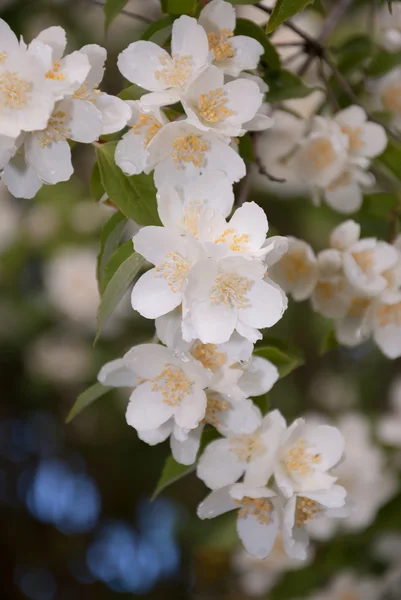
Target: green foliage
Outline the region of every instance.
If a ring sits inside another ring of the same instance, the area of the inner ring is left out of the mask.
[[[391,52],[381,49],[376,52],[367,68],[367,75],[374,77],[378,77],[383,75],[395,67],[399,66],[401,61],[401,52]]]
[[[101,289],[102,294],[112,278],[120,266],[133,255],[133,245],[132,240],[128,240],[128,241],[121,245],[116,248],[105,265],[102,276]]]
[[[388,139],[388,144],[385,150],[376,160],[379,164],[383,166],[394,176],[399,180],[401,180],[401,144],[392,139]]]
[[[150,24],[147,28],[146,28],[141,37],[141,40],[150,40],[160,32],[163,32],[159,35],[163,35],[164,39],[162,40],[158,38],[157,43],[161,44],[162,43],[167,40],[167,39],[171,33],[172,25],[174,21],[174,17],[168,15]]]
[[[106,0],[104,5],[105,25],[106,34],[110,26],[113,21],[120,13],[125,7],[128,1],[129,0]]]
[[[279,71],[265,74],[265,80],[269,87],[269,90],[266,95],[266,101],[271,103],[276,102],[280,102],[284,100],[300,98],[304,98],[310,95],[316,88],[311,88],[305,85],[301,79],[296,75],[286,70]]]
[[[283,340],[275,338],[264,338],[261,346],[257,346],[254,351],[254,355],[259,356],[268,360],[274,364],[277,368],[281,377],[284,377],[303,364],[304,360],[299,351],[289,345]]]
[[[396,194],[384,193],[367,194],[364,198],[364,207],[368,214],[376,219],[384,220],[388,220],[394,210],[397,210],[400,206],[400,199]]]
[[[267,24],[266,32],[270,33],[273,31],[286,20],[292,17],[301,11],[309,4],[313,3],[315,0],[277,0],[272,13],[269,20]]]
[[[235,34],[251,37],[260,42],[264,49],[264,53],[261,58],[262,63],[265,63],[271,70],[276,70],[280,69],[280,58],[276,49],[269,39],[260,27],[252,21],[245,19],[237,19]]]
[[[332,350],[339,349],[340,345],[337,340],[334,328],[330,328],[324,337],[322,341],[321,345],[319,349],[319,355],[322,356],[328,352]]]
[[[160,221],[157,210],[156,191],[152,175],[139,174],[129,177],[125,176],[121,170],[116,164],[114,158],[117,142],[111,142],[97,147],[97,157],[102,184],[108,196],[126,217],[132,219],[137,223],[141,225],[159,225]]]
[[[162,11],[167,14],[177,16],[184,15],[195,16],[197,12],[199,5],[198,0],[161,0]]]
[[[105,266],[119,245],[127,220],[122,213],[118,212],[113,215],[103,226],[100,238],[100,249],[97,261],[97,277],[100,294],[104,291],[105,285],[103,277],[103,273]]]
[[[231,4],[236,5],[249,5],[258,4],[256,3],[260,0],[228,0]]]
[[[66,419],[66,423],[70,423],[75,417],[96,400],[106,394],[111,388],[111,387],[104,386],[98,382],[88,388],[78,396],[75,402]]]
[[[132,250],[128,253],[128,248],[125,244],[117,249],[108,262],[109,268],[106,278],[107,280],[100,303],[97,316],[97,330],[95,340],[96,342],[105,324],[123,297],[128,288],[145,264],[144,258],[140,255]]]
[[[371,38],[364,34],[358,34],[347,39],[335,52],[337,60],[337,67],[345,76],[356,68],[361,66],[371,60],[372,56],[372,42]]]
[[[99,167],[97,162],[95,164],[92,171],[90,183],[91,194],[96,201],[100,201],[105,193],[101,180]]]
[[[247,133],[239,138],[239,153],[245,162],[253,162],[255,159],[253,148],[251,134]]]
[[[144,93],[146,93],[146,90],[135,84],[132,84],[121,91],[117,96],[123,100],[139,100]]]

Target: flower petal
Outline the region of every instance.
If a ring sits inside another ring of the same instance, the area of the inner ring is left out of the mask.
[[[123,76],[131,82],[147,90],[156,92],[161,91],[169,87],[162,82],[162,79],[157,77],[157,74],[162,68],[165,63],[171,63],[171,58],[169,54],[158,45],[152,42],[140,40],[129,45],[118,57],[118,67]]]
[[[228,2],[223,2],[220,0],[211,0],[202,10],[197,21],[204,27],[207,32],[213,31],[218,32],[219,30],[226,29],[230,31],[234,31],[236,24],[236,15],[234,7]]]
[[[191,57],[192,61],[192,69],[194,73],[207,64],[209,52],[209,45],[207,36],[203,27],[199,24],[195,18],[184,15],[174,21],[172,32],[171,48],[172,52],[172,56],[182,57],[187,56]]]
[[[33,198],[41,187],[42,183],[39,178],[34,168],[26,162],[23,156],[17,155],[11,159],[5,167],[2,174],[1,178],[3,182],[7,187],[11,194],[17,198],[24,198],[29,199]]]
[[[201,389],[194,387],[192,393],[185,395],[180,404],[175,414],[175,422],[180,428],[191,430],[196,428],[205,415],[207,401],[205,392]]]
[[[239,386],[246,397],[255,397],[267,393],[273,386],[279,378],[279,373],[277,367],[269,361],[259,356],[253,356],[249,365],[242,376],[239,381]]]
[[[249,326],[259,329],[273,326],[276,322],[280,320],[287,306],[281,290],[270,283],[261,280],[254,282],[248,294],[249,305],[245,308],[239,310],[238,315],[239,320]]]
[[[173,457],[178,463],[185,465],[190,465],[194,463],[200,446],[200,441],[204,427],[204,425],[200,425],[188,433],[188,437],[183,441],[179,441],[173,434],[170,439],[170,444]]]
[[[139,344],[141,345],[135,346],[124,355],[123,360],[127,367],[136,373],[140,378],[147,379],[151,379],[157,377],[164,368],[165,364],[171,362],[174,357],[173,353],[168,349],[158,344]]]
[[[36,171],[39,178],[43,183],[50,184],[55,184],[62,181],[68,181],[73,173],[73,168],[71,160],[71,150],[67,141],[56,141],[46,146],[42,145],[38,135],[30,135],[25,143],[26,160]]]
[[[226,439],[221,439],[213,442],[208,445],[199,460],[197,470],[197,476],[211,489],[219,489],[227,485],[233,484],[241,477],[245,470],[247,463],[239,459],[237,455],[233,450],[230,440]]]
[[[128,424],[138,430],[148,431],[156,429],[169,420],[174,414],[176,407],[164,401],[163,393],[159,391],[153,391],[153,382],[145,382],[139,386],[132,392],[126,413],[126,419]]]
[[[136,387],[138,380],[137,375],[130,369],[126,365],[125,359],[116,359],[105,364],[100,370],[97,377],[99,382],[106,386],[117,387]]]
[[[99,138],[102,132],[102,114],[92,102],[76,99],[70,99],[60,103],[60,110],[65,109],[68,115],[67,125],[69,130],[69,136],[72,140],[83,143],[91,143]]]
[[[144,430],[138,430],[137,433],[139,439],[152,446],[164,442],[170,435],[172,431],[173,426],[173,422],[170,418],[170,420],[163,424],[159,427],[155,429],[143,431]]]
[[[254,202],[246,202],[239,208],[235,212],[229,223],[231,227],[240,233],[246,233],[249,238],[249,245],[250,245],[256,248],[261,248],[266,239],[266,237],[268,230],[268,222],[264,210]]]
[[[202,519],[208,519],[213,518],[232,510],[236,509],[237,505],[229,494],[230,487],[228,486],[215,491],[213,491],[202,501],[198,507],[197,512],[198,517]]]
[[[168,283],[154,268],[148,271],[140,277],[132,289],[131,298],[131,304],[133,308],[146,318],[151,319],[155,319],[170,312],[182,303],[182,294],[180,290],[176,291],[172,290]]]
[[[240,513],[237,520],[237,532],[247,552],[256,558],[263,559],[269,555],[273,547],[277,537],[279,524],[277,512],[273,510],[270,514],[269,520],[266,522],[257,516],[250,514],[242,518]]]
[[[104,66],[107,56],[107,51],[102,47],[96,44],[91,44],[83,46],[79,51],[84,54],[88,57],[91,67],[86,80],[88,88],[91,89],[99,85],[103,78],[105,68]]]
[[[96,108],[101,112],[102,118],[102,135],[105,135],[119,131],[125,127],[131,116],[131,111],[129,105],[118,97],[102,93],[96,98]]]

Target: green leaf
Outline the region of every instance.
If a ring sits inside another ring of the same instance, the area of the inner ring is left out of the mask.
[[[396,194],[384,193],[377,193],[373,194],[365,195],[364,200],[364,204],[369,214],[377,219],[387,220],[391,217],[393,210],[397,209],[400,205],[400,200]]]
[[[341,347],[337,340],[334,328],[330,328],[324,337],[322,341],[321,345],[319,349],[319,355],[322,356],[328,352],[337,349]]]
[[[277,0],[272,13],[267,24],[266,28],[266,32],[270,33],[273,31],[286,20],[292,17],[301,11],[309,4],[313,3],[315,0]]]
[[[238,5],[251,5],[256,4],[261,0],[228,0],[231,4]]]
[[[198,0],[161,0],[162,10],[165,13],[176,16],[184,15],[195,16],[197,11],[198,5]]]
[[[399,180],[401,180],[401,144],[391,139],[389,139],[387,146],[384,152],[378,157],[376,159],[377,162],[382,165],[389,171]]]
[[[257,24],[252,21],[245,19],[237,19],[235,34],[238,35],[244,35],[255,39],[260,42],[264,49],[264,53],[261,59],[270,69],[275,70],[280,69],[280,58],[276,49],[264,32]]]
[[[381,76],[400,64],[401,60],[401,52],[390,52],[382,49],[375,54],[366,70],[367,74],[374,77]]]
[[[140,225],[160,225],[161,223],[157,212],[156,191],[152,175],[139,174],[129,177],[124,175],[120,168],[115,163],[114,156],[117,142],[111,142],[97,147],[97,158],[99,166],[102,184],[111,201],[115,204],[126,217],[133,220]]]
[[[100,241],[100,249],[97,260],[97,279],[100,293],[102,293],[105,287],[103,273],[105,266],[119,245],[127,220],[122,213],[118,212],[113,215],[104,225],[101,232]],[[131,244],[132,249],[132,241]]]
[[[106,34],[112,22],[120,13],[125,7],[128,1],[129,0],[106,0],[104,5],[105,25]]]
[[[254,355],[262,357],[273,363],[277,368],[281,378],[284,377],[300,366],[304,363],[303,357],[300,355],[299,351],[291,347],[282,340],[274,338],[264,338],[262,342],[264,345],[256,348],[254,351]]]
[[[96,201],[100,201],[102,197],[103,197],[105,193],[101,180],[99,167],[97,161],[94,165],[92,172],[90,183],[91,193],[93,197]]]
[[[145,263],[145,259],[137,253],[132,252],[130,256],[121,263],[109,279],[102,296],[98,310],[97,319],[97,330],[95,340],[95,344],[105,324],[121,300],[128,288],[140,271]],[[113,260],[113,266],[117,266],[117,259]]]
[[[117,96],[123,100],[139,100],[145,92],[147,91],[135,84],[133,84],[123,89]]]
[[[269,87],[269,90],[266,95],[266,102],[278,102],[289,99],[303,98],[309,96],[316,88],[311,88],[305,85],[299,77],[288,71],[282,70],[278,72],[266,73],[265,78],[264,78]]]
[[[96,400],[106,394],[112,387],[103,386],[101,383],[97,382],[79,395],[76,400],[66,419],[66,423],[70,423],[75,417]]]
[[[102,287],[102,292],[105,290],[108,284],[118,269],[124,262],[130,258],[134,251],[132,240],[129,240],[123,244],[115,249],[104,268],[103,274]]]
[[[174,21],[174,17],[168,15],[154,22],[147,27],[141,36],[141,40],[145,40],[147,41],[151,40],[154,36],[160,32],[162,32],[160,35],[166,34],[164,39],[158,36],[157,44],[162,45],[167,39],[171,33],[172,29],[172,25]]]
[[[156,498],[162,491],[174,483],[196,470],[196,462],[192,465],[183,465],[175,461],[171,455],[166,460],[162,473],[152,496],[152,500]],[[200,447],[197,455],[200,456],[206,446],[212,441],[220,437],[217,431],[214,429],[205,429],[203,432]]]
[[[359,66],[364,65],[366,61],[372,57],[372,39],[366,35],[362,34],[359,34],[348,39],[338,48],[336,48],[337,62],[338,68],[345,76]]]
[[[255,162],[255,155],[253,150],[252,139],[248,132],[244,136],[239,137],[239,153],[245,162]]]

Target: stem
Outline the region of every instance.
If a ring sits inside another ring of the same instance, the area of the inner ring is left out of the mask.
[[[120,13],[147,24],[150,24],[154,21],[142,15],[134,13],[125,9],[121,9]],[[105,3],[100,0],[88,0],[91,2],[96,5],[104,8]]]

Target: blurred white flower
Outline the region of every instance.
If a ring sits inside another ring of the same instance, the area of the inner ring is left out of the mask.
[[[377,435],[381,442],[390,446],[401,447],[401,378],[397,377],[391,384],[389,394],[391,410],[380,418],[377,424]]]
[[[393,3],[391,12],[385,4],[383,7],[380,16],[383,40],[382,38],[383,47],[391,52],[398,52],[401,48],[401,6],[397,3]]]
[[[290,293],[295,301],[299,301],[307,299],[313,292],[317,283],[319,270],[317,260],[313,250],[310,245],[303,241],[287,235],[286,239],[289,246],[288,250],[284,255],[279,262],[274,265],[269,271],[270,276],[286,293]]]
[[[90,348],[83,340],[66,335],[46,334],[38,339],[30,345],[26,357],[28,366],[33,375],[61,385],[70,384],[74,385],[86,379],[90,370],[92,358]]]
[[[398,129],[401,129],[401,67],[394,67],[394,68],[378,79],[372,84],[372,89],[379,107],[390,112],[392,116],[392,125]]]
[[[350,572],[343,572],[336,575],[325,589],[310,596],[310,600],[378,600],[382,599],[383,589],[381,582],[372,578],[362,578]]]

